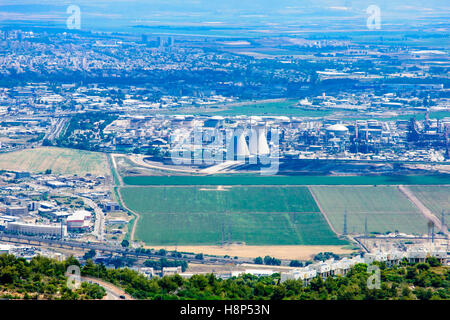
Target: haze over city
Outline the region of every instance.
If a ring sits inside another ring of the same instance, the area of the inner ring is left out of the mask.
[[[26,300],[181,300],[167,311],[173,316],[279,316],[283,308],[271,309],[273,300],[449,300],[448,215],[450,208],[450,91],[449,4],[445,1],[377,1],[229,0],[42,1],[20,0],[0,2],[0,298]],[[189,305],[185,300],[200,300],[204,305]],[[216,305],[208,304],[207,300],[222,300]],[[153,308],[166,308],[156,301]]]

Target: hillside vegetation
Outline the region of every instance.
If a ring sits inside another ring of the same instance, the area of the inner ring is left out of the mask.
[[[140,299],[216,300],[218,299],[227,300],[335,300],[435,300],[450,299],[449,285],[450,281],[450,268],[439,266],[436,259],[432,258],[426,263],[410,265],[404,261],[401,266],[388,268],[383,264],[379,264],[381,271],[381,289],[368,289],[367,282],[369,276],[366,264],[358,264],[345,276],[329,277],[325,280],[319,277],[314,278],[308,286],[303,286],[302,280],[291,280],[281,283],[279,273],[269,277],[260,278],[250,275],[243,275],[236,278],[224,280],[218,279],[213,275],[195,275],[188,279],[184,279],[178,275],[160,278],[149,279],[130,269],[108,269],[90,262],[83,267],[82,272],[88,275],[99,276],[103,279],[123,288],[134,297]]]
[[[0,257],[0,298],[7,299],[35,299],[58,300],[73,300],[102,299],[106,294],[105,290],[96,284],[92,284],[83,282],[80,288],[75,290],[68,288],[65,273],[69,265],[79,265],[78,261],[72,258],[62,262],[43,257],[35,257],[29,262],[22,258],[17,258],[13,255],[2,254]]]

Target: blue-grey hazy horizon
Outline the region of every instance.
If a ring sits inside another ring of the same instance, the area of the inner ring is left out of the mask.
[[[406,1],[392,0],[343,0],[339,1],[319,0],[212,0],[75,0],[68,1],[41,0],[2,0],[0,4],[0,22],[2,26],[15,26],[19,25],[34,26],[63,27],[68,16],[66,10],[69,5],[76,5],[81,8],[83,30],[127,31],[150,27],[159,26],[220,29],[221,28],[264,28],[268,30],[279,28],[293,29],[306,28],[348,30],[356,30],[363,29],[365,25],[366,10],[369,5],[378,5],[381,11],[384,30],[405,30],[429,25],[447,28],[450,9],[449,1],[431,0],[425,2],[417,0]]]

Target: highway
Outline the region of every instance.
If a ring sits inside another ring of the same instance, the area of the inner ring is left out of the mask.
[[[63,128],[64,128],[66,123],[69,120],[66,118],[61,118],[57,119],[52,119],[52,124],[44,139],[46,139],[53,142],[53,141],[59,137],[62,132]]]

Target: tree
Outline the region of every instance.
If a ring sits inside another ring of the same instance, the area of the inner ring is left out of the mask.
[[[96,255],[96,251],[92,249],[90,250],[84,254],[83,259],[87,260],[90,259],[94,258]]]
[[[204,257],[202,253],[195,255],[195,259],[200,260],[204,260]]]
[[[273,258],[269,256],[265,256],[264,259],[264,264],[269,265],[281,265],[281,261],[275,258]]]
[[[164,277],[158,280],[158,282],[159,286],[164,290],[167,292],[170,292],[176,290],[178,287],[177,283],[170,277]]]
[[[125,247],[129,247],[129,241],[125,239],[121,242],[121,246],[125,248]]]
[[[67,267],[73,265],[79,266],[81,265],[79,261],[73,256],[71,256],[66,259],[65,264]]]
[[[257,264],[261,265],[263,264],[263,260],[262,257],[258,257],[254,259],[254,263]]]
[[[272,294],[271,297],[272,300],[281,300],[285,297],[286,293],[286,288],[283,286],[275,286]]]
[[[106,293],[105,289],[97,284],[93,284],[85,282],[82,282],[80,292],[81,293],[86,296],[87,299],[102,299],[106,294]]]
[[[413,292],[416,296],[418,299],[423,300],[430,300],[432,296],[432,292],[431,289],[426,290],[426,289],[420,287],[416,289]]]
[[[297,260],[292,260],[290,263],[290,267],[303,267],[303,266],[302,262],[301,262]]]
[[[441,264],[437,258],[435,257],[428,257],[426,260],[427,263],[432,267],[437,267],[441,266]]]
[[[322,253],[322,252],[318,254],[314,257],[315,262],[316,261],[325,261],[331,258],[336,259],[334,260],[338,260],[340,259],[339,255],[337,255],[331,252],[326,252]]]
[[[167,252],[165,249],[160,249],[157,253],[157,255],[166,256]]]
[[[417,269],[422,271],[423,270],[428,270],[430,269],[430,265],[426,263],[418,263],[416,267]]]

